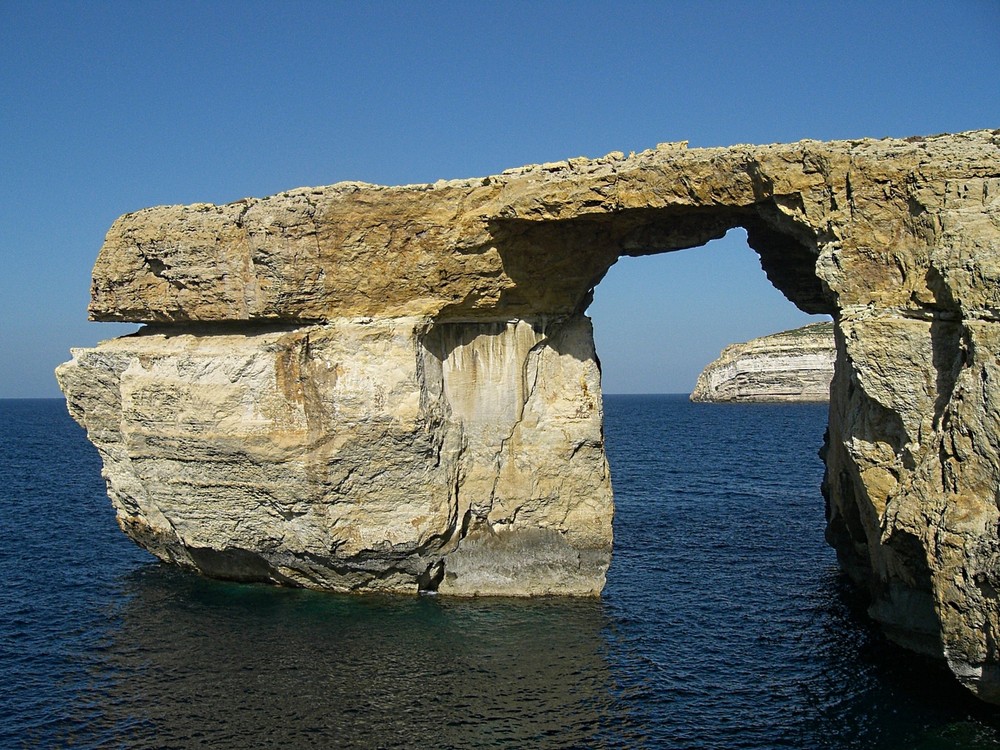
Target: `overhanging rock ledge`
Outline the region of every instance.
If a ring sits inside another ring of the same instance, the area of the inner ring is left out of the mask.
[[[111,228],[93,271],[91,318],[149,323],[140,333],[79,351],[56,372],[70,409],[100,451],[112,501],[124,531],[160,558],[215,576],[340,590],[435,591],[466,595],[599,594],[611,558],[613,497],[603,445],[600,376],[586,309],[596,285],[617,259],[699,246],[741,225],[771,282],[802,310],[833,315],[837,350],[825,457],[828,536],[847,572],[871,595],[871,613],[893,640],[946,660],[957,678],[987,701],[1000,702],[1000,536],[1000,130],[928,137],[696,149],[672,143],[643,153],[534,165],[479,179],[400,187],[345,183],[227,204],[157,207],[122,216]]]

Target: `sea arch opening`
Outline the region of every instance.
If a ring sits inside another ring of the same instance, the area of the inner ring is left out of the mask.
[[[595,289],[619,258],[648,256],[701,247],[737,228],[745,232],[747,244],[758,254],[763,272],[774,287],[805,314],[836,314],[836,302],[816,271],[821,243],[830,240],[802,220],[785,213],[779,203],[773,200],[742,207],[716,206],[636,208],[615,212],[600,211],[556,219],[504,218],[490,221],[491,240],[502,261],[503,273],[512,283],[503,290],[494,311],[516,315],[567,314],[586,310],[593,298]],[[460,304],[444,310],[442,317],[456,317],[469,314]]]
[[[801,204],[792,197],[762,194],[752,204],[656,205],[655,197],[650,197],[650,205],[610,211],[603,205],[561,216],[551,208],[540,207],[536,218],[527,213],[493,219],[490,229],[506,277],[515,283],[504,290],[495,306],[513,318],[544,314],[571,318],[597,312],[595,358],[601,358],[601,305],[590,306],[601,294],[598,288],[615,266],[624,268],[647,256],[661,256],[643,263],[666,264],[679,258],[703,260],[703,278],[737,278],[738,285],[753,277],[758,289],[767,289],[772,300],[786,299],[780,306],[801,312],[800,326],[812,315],[837,315],[837,300],[816,269],[823,247],[836,239],[809,221]],[[722,334],[699,359],[698,370],[716,357],[724,345],[795,326],[749,329],[743,334]],[[736,269],[717,257],[712,252],[726,246],[751,264]],[[632,294],[618,316],[630,323],[643,314]],[[658,388],[616,387],[612,378],[601,383],[601,392],[662,390]],[[823,432],[830,420],[822,419],[811,461],[823,444]],[[814,498],[821,497],[822,473],[810,486]],[[696,372],[690,372],[685,387],[668,389],[690,391]],[[618,494],[613,465],[609,489]],[[740,320],[752,319],[753,309],[740,312]],[[665,337],[649,335],[645,341],[664,341]],[[760,267],[753,269],[754,252]]]
[[[688,400],[699,372],[719,355],[725,346],[827,320],[831,312],[815,273],[797,242],[770,231],[762,242],[759,228],[751,251],[748,231],[738,226],[727,230],[722,237],[679,251],[620,256],[594,291],[587,312],[593,321],[595,350],[601,362],[606,444],[618,517],[632,497],[634,468],[615,441],[621,439],[622,412],[638,420],[636,397],[673,397],[673,405],[648,401],[650,418],[680,420],[659,431],[659,452],[687,454],[691,441],[729,441],[711,459],[691,457],[698,469],[686,475],[706,474],[723,495],[733,490],[733,484],[780,473],[807,478],[801,486],[786,486],[783,490],[811,500],[811,507],[801,513],[813,524],[810,533],[821,541],[824,555],[833,553],[822,541],[824,527],[823,462],[820,457],[830,416],[828,403],[816,402],[803,406],[752,404],[739,408],[689,404]],[[782,430],[790,430],[809,447],[803,454],[780,444]],[[615,558],[631,544],[615,530]],[[664,469],[666,485],[685,474],[675,467]],[[804,306],[780,287],[785,284],[806,295]],[[781,252],[791,255],[791,268],[780,263]],[[789,471],[789,460],[810,465]],[[730,460],[744,464],[727,475]],[[756,464],[749,475],[745,473],[747,461]],[[694,418],[706,423],[692,427]],[[684,491],[673,485],[668,492]]]
[[[862,650],[870,633],[841,596],[843,579],[824,537],[823,463],[818,454],[829,418],[827,404],[692,404],[687,397],[701,368],[717,357],[725,345],[827,319],[822,313],[807,314],[791,303],[764,274],[757,256],[748,246],[745,229],[735,228],[703,246],[646,257],[621,257],[601,281],[586,312],[593,320],[596,353],[601,357],[606,446],[615,498],[615,544],[606,592],[613,607],[644,612],[643,619],[623,625],[622,640],[659,668],[646,690],[669,698],[672,706],[705,733],[717,732],[741,712],[740,700],[755,706],[761,726],[779,726],[781,711],[809,713],[803,696],[767,675],[781,675],[804,691],[830,690],[853,695],[874,688],[853,679],[866,667]],[[673,397],[637,394],[670,393]],[[634,653],[623,647],[626,660]]]
[[[757,256],[748,249],[745,230],[733,228],[722,238],[708,242],[704,247],[637,258],[625,256],[619,259],[600,283],[586,312],[593,321],[596,350],[602,361],[602,392],[610,395],[656,393],[689,394],[700,371],[716,358],[724,346],[830,319],[825,313],[811,313],[800,310],[775,288],[762,271]]]
[[[603,205],[568,216],[544,218],[511,217],[494,219],[490,228],[507,277],[515,283],[501,294],[496,309],[525,316],[543,311],[549,314],[570,316],[596,313],[595,357],[602,357],[601,303],[592,306],[608,273],[635,263],[632,259],[661,256],[651,263],[665,264],[679,258],[703,260],[702,278],[736,278],[737,286],[754,279],[757,290],[767,289],[771,300],[786,299],[780,305],[786,310],[799,310],[791,317],[803,325],[817,315],[839,316],[835,294],[827,287],[816,268],[823,248],[836,239],[808,220],[800,200],[790,196],[760,195],[755,203],[728,205],[719,201],[709,205],[653,205],[609,212]],[[724,325],[715,341],[699,356],[698,371],[714,359],[725,345],[798,326],[794,324],[748,329],[741,333],[727,333]],[[628,293],[617,318],[631,325],[643,312]],[[647,391],[647,387],[615,385],[613,368],[600,387],[603,393]],[[850,543],[858,548],[867,542],[863,528],[852,533]],[[697,372],[688,372],[686,386],[669,388],[689,392]],[[723,246],[731,250],[721,262],[712,253]],[[828,505],[828,521],[839,512],[839,502]],[[731,265],[736,251],[745,262],[739,269]],[[752,308],[739,313],[742,322],[753,318]],[[664,341],[664,336],[645,336],[645,341]],[[759,260],[759,269],[751,270],[754,252]],[[818,496],[822,479],[813,486]],[[831,393],[831,408],[838,397]],[[618,334],[619,342],[631,338]],[[691,326],[695,332],[704,326]],[[827,418],[824,428],[834,420]]]

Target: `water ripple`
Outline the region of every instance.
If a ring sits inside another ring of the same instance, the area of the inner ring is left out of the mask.
[[[822,468],[816,456],[826,419],[822,406],[720,407],[661,397],[609,397],[606,402],[608,451],[616,490],[616,551],[605,596],[599,601],[352,597],[208,581],[159,565],[129,543],[115,527],[95,453],[58,401],[0,402],[0,525],[6,543],[0,549],[5,595],[0,602],[0,747],[149,748],[980,748],[997,746],[999,721],[995,712],[970,700],[933,666],[901,655],[870,628],[822,539],[823,511],[818,489]]]

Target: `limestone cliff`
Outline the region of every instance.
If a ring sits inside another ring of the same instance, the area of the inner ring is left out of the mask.
[[[689,150],[683,145],[519,168],[486,178],[397,187],[345,183],[228,204],[158,207],[126,215],[112,225],[93,271],[91,318],[152,323],[140,334],[79,351],[57,373],[71,410],[103,456],[109,491],[123,529],[156,555],[211,575],[349,590],[437,590],[466,594],[598,593],[610,558],[612,502],[602,439],[599,375],[586,309],[594,287],[618,258],[696,247],[741,225],[771,282],[804,311],[833,316],[837,351],[825,458],[828,535],[845,569],[870,594],[872,614],[899,643],[944,658],[961,682],[989,701],[1000,699],[1000,130],[953,135]]]
[[[433,325],[419,318],[383,320],[347,319],[300,327],[265,326],[248,329],[155,327],[82,351],[58,372],[72,414],[86,425],[104,460],[104,471],[122,529],[159,558],[215,576],[331,589],[417,592],[418,588],[463,594],[597,594],[610,557],[611,492],[601,439],[602,412],[591,330],[586,319]]]
[[[799,328],[727,346],[718,358],[708,365],[699,376],[690,398],[697,402],[817,402],[828,401],[835,360],[833,323],[816,323]]]

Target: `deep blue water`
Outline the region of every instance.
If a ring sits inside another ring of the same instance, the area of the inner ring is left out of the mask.
[[[970,700],[936,668],[893,649],[867,624],[823,539],[820,448],[826,407],[811,405],[698,405],[675,396],[606,397],[606,437],[617,501],[615,558],[602,600],[452,600],[441,597],[352,597],[210,581],[160,565],[129,542],[116,528],[95,452],[58,400],[0,401],[0,748],[712,748],[968,748],[1000,746],[999,714]]]

